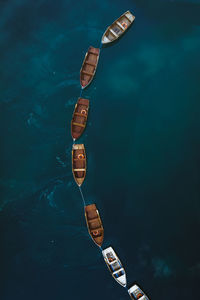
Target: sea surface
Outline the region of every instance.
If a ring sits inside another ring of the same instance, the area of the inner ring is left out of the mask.
[[[178,0],[84,0],[80,1],[62,0],[0,0],[0,117],[1,139],[0,155],[1,159],[0,180],[1,189],[0,206],[0,300],[94,300],[130,300],[126,291],[113,280],[98,249],[89,237],[85,222],[81,197],[71,172],[71,150],[72,142],[70,130],[71,115],[80,92],[79,72],[85,54],[89,46],[99,47],[101,37],[107,26],[128,9],[136,15],[135,23],[117,43],[102,49],[97,72],[92,84],[83,92],[83,97],[90,99],[90,109],[87,129],[79,141],[85,144],[88,166],[86,179],[82,187],[87,204],[96,203],[105,229],[105,247],[112,245],[126,269],[129,287],[136,281],[152,300],[186,300],[199,297],[200,263],[200,111],[200,1]]]

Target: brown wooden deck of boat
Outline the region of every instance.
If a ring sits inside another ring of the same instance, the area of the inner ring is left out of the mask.
[[[82,134],[86,126],[88,114],[89,104],[89,99],[79,98],[75,106],[75,107],[72,118],[71,125],[71,134],[73,139],[75,140],[79,138]]]
[[[87,53],[86,54],[83,63],[80,73],[80,80],[82,88],[84,88],[90,84],[95,74],[98,62],[100,50],[99,48],[95,48],[91,46],[90,46]]]
[[[76,182],[79,187],[81,186],[85,178],[86,174],[86,156],[85,149],[83,144],[74,144],[72,148],[72,170],[74,178]]]
[[[85,216],[88,229],[90,235],[95,243],[100,247],[101,247],[103,242],[104,236],[104,231],[100,217],[97,209],[95,204],[93,204],[85,206]]]

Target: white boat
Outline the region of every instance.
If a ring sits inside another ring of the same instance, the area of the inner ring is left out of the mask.
[[[101,39],[102,44],[107,44],[112,42],[116,40],[122,35],[124,34],[127,29],[128,29],[135,19],[135,16],[129,11],[127,11],[122,15],[107,28],[102,37],[102,41]]]
[[[112,247],[108,247],[102,251],[102,254],[107,265],[113,277],[118,283],[124,287],[126,287],[127,282],[126,278],[126,274],[124,269],[120,261]]]
[[[149,300],[149,299],[139,287],[136,284],[132,286],[128,291],[129,295],[130,295],[131,299],[138,300],[138,299],[143,300]]]

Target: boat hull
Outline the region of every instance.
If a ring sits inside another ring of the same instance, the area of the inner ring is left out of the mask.
[[[100,216],[95,204],[93,204],[85,206],[85,216],[89,234],[97,246],[101,247],[103,243],[104,235],[104,231]]]
[[[104,258],[106,264],[113,277],[118,283],[124,287],[126,287],[127,282],[126,278],[126,274],[121,262],[115,252],[112,247],[108,247],[102,251],[102,254]]]
[[[98,63],[99,58],[100,50],[99,48],[95,48],[91,46],[90,46],[87,53],[86,54],[83,62],[82,67],[80,71],[80,81],[82,89],[86,88],[91,82],[95,75]]]
[[[135,284],[129,289],[128,288],[128,292],[131,298],[131,299],[135,300],[139,299],[140,300],[149,300],[149,299],[139,287]]]
[[[73,144],[72,151],[72,170],[75,182],[76,182],[79,187],[81,186],[84,181],[86,174],[86,156],[85,149],[83,144]]]
[[[84,131],[86,126],[88,116],[89,104],[89,99],[79,98],[75,106],[75,107],[72,118],[71,125],[71,134],[74,141],[80,137]]]
[[[102,44],[107,44],[111,43],[115,41],[123,35],[131,25],[135,19],[135,16],[129,11],[127,11],[109,26],[106,30],[102,37],[102,41],[101,39]]]

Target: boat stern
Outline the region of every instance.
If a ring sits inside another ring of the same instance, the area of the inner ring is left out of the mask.
[[[82,184],[84,180],[83,178],[77,178],[75,179],[76,181],[78,186],[80,187]]]
[[[127,283],[126,276],[126,274],[123,275],[118,278],[116,278],[116,281],[121,285],[124,287],[126,287]]]
[[[81,86],[82,90],[86,88],[89,84],[88,83],[86,80],[82,80],[81,78]]]
[[[81,134],[74,131],[73,130],[73,123],[71,126],[72,130],[71,128],[71,133],[73,140],[74,144],[75,142],[78,138],[79,138]]]
[[[107,259],[106,254],[110,252],[113,253],[114,253],[114,251],[112,247],[111,246],[107,248],[103,250],[102,249],[102,254],[105,260],[108,262],[108,257]]]
[[[124,14],[127,16],[131,23],[132,22],[135,20],[135,16],[129,11],[128,11]]]
[[[84,150],[84,144],[73,144],[72,148],[74,149],[72,150]]]
[[[101,247],[103,243],[103,235],[102,235],[98,237],[93,237],[93,239],[97,246]]]
[[[110,39],[109,39],[105,36],[103,36],[102,40],[102,44],[107,44],[111,42]]]
[[[149,299],[139,287],[135,284],[129,289],[128,288],[128,292],[132,300],[133,299],[148,300],[149,300]]]

